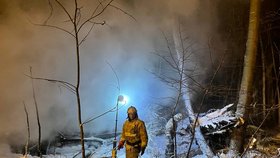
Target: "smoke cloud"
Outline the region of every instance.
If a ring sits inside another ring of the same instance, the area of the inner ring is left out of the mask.
[[[12,155],[11,151],[9,146],[5,144],[0,144],[0,156],[1,158],[10,157],[11,158],[16,156]]]
[[[148,71],[156,71],[159,60],[152,52],[159,48],[164,50],[167,46],[160,31],[171,32],[176,25],[176,20],[179,16],[184,26],[184,34],[193,39],[199,45],[203,45],[208,40],[209,34],[215,34],[217,20],[215,14],[215,5],[211,5],[209,1],[201,3],[196,0],[181,1],[157,0],[128,1],[124,0],[112,3],[130,13],[136,20],[111,6],[96,22],[106,21],[106,26],[96,25],[88,38],[81,46],[81,96],[83,120],[98,115],[115,106],[119,92],[116,78],[108,63],[112,66],[117,75],[120,82],[120,93],[130,96],[129,105],[135,105],[138,109],[140,118],[145,120],[148,109],[155,102],[159,102],[156,98],[173,96],[173,92]],[[47,1],[40,2],[33,0],[24,1],[16,0],[11,1],[5,0],[0,0],[0,32],[1,36],[0,53],[0,85],[1,89],[0,104],[0,125],[0,142],[18,143],[18,139],[24,143],[26,135],[26,121],[23,106],[23,101],[27,106],[30,118],[32,140],[37,137],[37,128],[31,81],[25,74],[29,74],[29,67],[32,66],[33,76],[63,80],[75,84],[76,80],[76,62],[74,40],[64,32],[50,28],[36,26],[31,23],[43,23],[51,13]],[[60,85],[44,81],[34,80],[34,87],[39,108],[43,138],[47,138],[54,132],[60,131],[65,132],[78,131],[76,98],[72,93]],[[113,132],[115,112],[113,112],[86,125],[84,130],[88,133],[97,133],[103,131]],[[57,5],[53,5],[53,14],[48,22],[58,26],[69,28],[66,16]],[[92,2],[82,0],[82,16],[87,16],[87,11],[93,11],[88,7],[96,5]],[[126,107],[120,108],[119,125],[126,119]],[[73,9],[72,1],[64,1],[66,8]],[[202,50],[194,59],[199,58],[206,52]],[[204,62],[200,67],[207,67],[208,62]]]

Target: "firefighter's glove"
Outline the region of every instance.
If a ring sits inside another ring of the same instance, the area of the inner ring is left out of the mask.
[[[123,148],[124,146],[124,141],[120,141],[117,147],[117,150],[119,150]]]
[[[142,147],[141,150],[141,154],[142,156],[145,152],[146,147]]]

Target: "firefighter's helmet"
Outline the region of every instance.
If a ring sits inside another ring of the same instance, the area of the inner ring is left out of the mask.
[[[132,113],[137,114],[137,110],[134,106],[130,106],[127,111],[128,114]]]
[[[130,106],[127,111],[127,117],[129,121],[133,120],[138,118],[137,110],[134,106]],[[129,115],[130,114],[134,114],[134,118],[130,118]]]

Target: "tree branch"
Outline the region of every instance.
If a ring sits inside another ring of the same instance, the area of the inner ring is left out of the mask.
[[[30,76],[25,74],[25,76],[26,76],[32,79],[41,80],[52,82],[56,82],[61,84],[67,87],[68,89],[69,87],[71,91],[75,92],[75,88],[77,87],[72,84],[68,82],[60,80],[46,78],[34,77]]]
[[[80,42],[79,45],[81,45],[86,39],[88,37],[94,26],[94,25],[98,24],[103,25],[105,25],[106,22],[104,20],[102,23],[98,22],[100,23],[96,22],[92,22],[90,21],[88,22],[92,23],[92,25],[90,29],[89,29],[87,33]]]
[[[70,35],[75,38],[75,35],[73,34],[69,31],[60,27],[52,25],[46,24],[40,24],[34,23],[31,21],[30,21],[33,25],[47,27],[54,28],[62,31],[69,34]]]
[[[63,10],[67,15],[69,19],[70,19],[73,24],[74,24],[74,21],[70,14],[64,6],[57,0],[55,0]]]
[[[51,0],[48,0],[48,2],[50,9],[50,14],[49,15],[43,24],[47,24],[48,21],[51,17],[53,13],[53,7],[51,2],[49,1]]]
[[[109,6],[110,6],[118,10],[119,10],[130,17],[135,21],[137,22],[136,18],[129,13],[118,7],[114,5],[110,4]]]
[[[84,25],[93,19],[97,17],[103,13],[106,9],[114,0],[110,0],[110,2],[109,2],[104,6],[100,12],[94,15],[94,12],[91,17],[86,20],[79,26],[78,31],[78,32],[82,29]],[[97,7],[98,8],[100,5],[97,6]]]

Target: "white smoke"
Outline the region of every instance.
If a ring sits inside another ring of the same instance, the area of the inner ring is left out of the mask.
[[[159,59],[151,53],[157,48],[167,46],[161,34],[161,30],[171,31],[174,26],[177,17],[185,18],[186,33],[197,41],[203,43],[207,40],[208,33],[216,32],[212,22],[216,23],[215,14],[210,18],[211,7],[201,6],[200,1],[194,0],[184,1],[176,0],[172,1],[166,0],[144,0],[129,2],[123,1],[112,3],[129,12],[137,21],[117,9],[109,8],[102,17],[98,18],[97,22],[107,21],[105,26],[96,25],[91,34],[81,47],[81,96],[83,120],[102,113],[116,104],[116,100],[119,94],[117,87],[117,80],[107,61],[111,64],[118,75],[120,83],[121,92],[129,96],[131,101],[129,104],[134,104],[138,109],[140,117],[145,118],[147,106],[154,102],[153,98],[172,96],[172,92],[146,70],[153,70]],[[38,2],[34,0],[29,0],[25,3],[18,0],[9,1],[1,0],[0,25],[1,42],[0,47],[0,85],[1,89],[0,104],[0,125],[0,135],[6,138],[10,138],[16,135],[21,138],[26,138],[26,121],[23,109],[23,100],[26,104],[29,112],[31,123],[32,139],[37,138],[37,128],[34,104],[33,102],[31,80],[23,74],[29,74],[29,66],[33,66],[33,76],[63,80],[75,84],[76,80],[76,67],[75,48],[73,39],[64,32],[46,27],[33,26],[30,21],[37,23],[43,23],[50,13],[47,1],[43,2]],[[35,87],[42,127],[43,138],[49,137],[53,131],[78,131],[77,114],[77,109],[75,97],[72,93],[57,84],[35,80]],[[111,113],[85,126],[85,131],[96,133],[102,131],[113,131],[115,113]],[[55,4],[53,15],[49,22],[55,25],[69,28],[66,22],[67,18]],[[95,4],[90,1],[82,1],[82,11],[91,10],[87,8]],[[123,122],[126,117],[126,108],[120,109],[119,124]],[[202,18],[196,20],[198,12],[202,12],[200,7],[204,8]],[[65,1],[66,8],[73,9],[71,2]]]
[[[11,152],[9,145],[5,144],[1,144],[0,142],[0,158],[5,158],[9,157],[10,158],[15,157]]]

